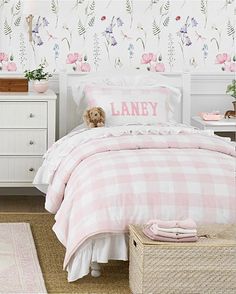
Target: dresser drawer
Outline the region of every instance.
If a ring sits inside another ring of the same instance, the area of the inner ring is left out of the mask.
[[[0,129],[0,141],[1,139],[0,148],[0,155],[42,155],[46,152],[47,146],[47,129],[40,130],[42,129]]]
[[[42,163],[42,157],[1,157],[0,155],[0,183],[2,182],[6,183],[7,182],[11,183],[12,182],[27,182],[31,183],[33,180],[38,169]]]
[[[25,102],[17,101],[8,102],[4,101],[0,103],[0,128],[47,128],[47,102]]]

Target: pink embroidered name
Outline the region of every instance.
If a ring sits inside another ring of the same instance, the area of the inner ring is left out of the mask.
[[[157,116],[157,102],[148,102],[144,101],[140,102],[123,102],[125,101],[118,103],[115,104],[113,101],[111,104],[110,102],[112,115],[117,116]]]

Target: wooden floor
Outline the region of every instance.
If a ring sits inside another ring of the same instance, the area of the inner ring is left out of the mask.
[[[36,195],[34,196],[24,196],[20,195],[16,196],[9,195],[5,196],[0,195],[0,212],[47,212],[44,208],[45,197]]]

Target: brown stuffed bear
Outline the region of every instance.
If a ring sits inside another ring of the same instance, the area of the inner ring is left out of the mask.
[[[87,126],[91,128],[96,127],[100,127],[104,126],[105,122],[105,114],[104,110],[100,107],[94,107],[85,111],[84,116],[83,114],[83,119]]]

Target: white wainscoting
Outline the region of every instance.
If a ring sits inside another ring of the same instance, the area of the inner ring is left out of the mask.
[[[232,102],[233,98],[225,93],[227,85],[235,78],[235,73],[191,73],[191,116],[195,116],[200,112],[209,112],[214,110],[218,110],[224,114],[226,110],[233,109]],[[54,75],[50,82],[50,86],[59,96],[59,85],[58,83],[59,79],[59,75]],[[60,103],[60,99],[58,99],[58,103]],[[57,136],[58,134],[58,126],[57,128]]]
[[[228,73],[224,72],[220,73],[202,73],[191,73],[191,116],[195,116],[200,112],[209,112],[215,110],[219,110],[222,114],[227,110],[233,109],[232,103],[233,99],[225,93],[227,85],[235,78],[235,73]],[[57,95],[59,95],[59,74],[54,74],[50,81],[50,88],[54,90]],[[59,113],[58,111],[59,107],[60,99],[57,99],[57,133],[56,138],[59,138],[58,131],[58,124]],[[20,75],[18,74],[6,74],[9,76]]]
[[[200,112],[204,111],[209,112],[213,110],[218,110],[222,113],[225,113],[226,110],[233,109],[233,105],[232,104],[233,98],[225,93],[227,86],[235,77],[235,73],[210,74],[205,74],[207,73],[202,74],[198,73],[199,74],[192,74],[191,83],[191,116],[196,115]]]

